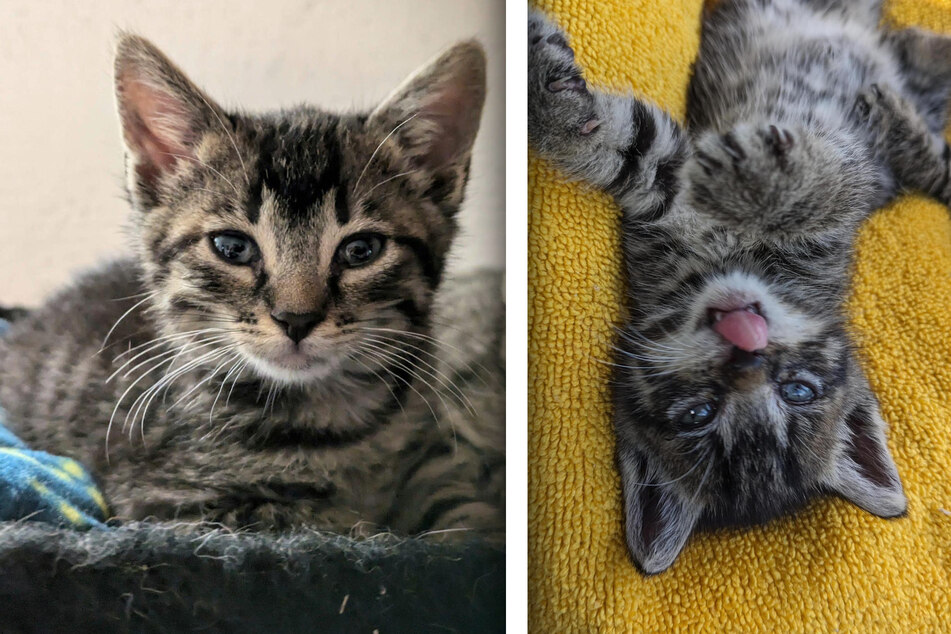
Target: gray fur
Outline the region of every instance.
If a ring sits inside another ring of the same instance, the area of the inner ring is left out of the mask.
[[[705,14],[700,52],[689,88],[686,126],[680,126],[665,112],[636,98],[587,88],[564,33],[538,11],[529,18],[529,136],[541,153],[570,175],[611,193],[623,210],[622,237],[631,301],[629,318],[618,340],[613,381],[618,455],[624,493],[628,545],[635,564],[650,575],[671,566],[695,528],[761,523],[798,507],[820,493],[838,494],[879,517],[904,515],[907,503],[885,439],[885,425],[851,341],[844,309],[856,227],[903,188],[920,188],[947,201],[948,152],[938,133],[945,125],[951,64],[948,38],[921,31],[880,29],[880,3],[825,0],[726,0]],[[761,314],[769,326],[769,345],[746,353],[716,333],[713,324],[726,304]],[[811,387],[813,398],[793,403],[782,391],[793,385]]]
[[[499,275],[488,273],[442,281],[446,256],[454,236],[484,95],[484,56],[478,44],[464,41],[423,68],[372,113],[337,115],[306,106],[267,114],[227,112],[200,91],[152,43],[127,34],[119,40],[116,59],[117,101],[125,144],[136,256],[88,273],[15,325],[0,343],[0,399],[15,433],[37,448],[74,457],[93,470],[117,519],[209,520],[232,527],[279,528],[303,525],[336,530],[383,527],[406,534],[447,529],[502,531],[504,514],[503,369],[498,340],[504,312]],[[239,266],[218,255],[211,236],[237,230],[254,241],[256,258]],[[379,257],[362,266],[347,266],[340,249],[353,235],[380,235]],[[297,343],[280,322],[287,315],[313,315],[313,328]]]

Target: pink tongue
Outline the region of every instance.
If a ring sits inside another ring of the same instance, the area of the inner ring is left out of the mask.
[[[761,316],[743,309],[726,312],[721,319],[713,325],[713,329],[724,338],[735,346],[745,351],[752,352],[765,348],[768,344],[768,329],[766,321]]]

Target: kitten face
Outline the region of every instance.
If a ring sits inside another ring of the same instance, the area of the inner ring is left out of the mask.
[[[127,151],[129,186],[137,216],[141,256],[163,329],[180,337],[196,332],[196,341],[213,341],[210,351],[229,351],[211,362],[237,354],[262,376],[285,383],[307,384],[349,370],[368,370],[399,352],[380,343],[398,333],[425,331],[430,307],[455,230],[454,216],[462,201],[471,150],[484,97],[484,58],[479,46],[470,42],[459,45],[416,74],[370,115],[339,116],[304,107],[263,116],[227,113],[208,99],[150,43],[131,35],[120,40],[116,64],[117,93]]]
[[[805,313],[753,275],[735,272],[712,277],[694,294],[684,299],[682,309],[687,315],[679,329],[649,340],[632,326],[621,333],[615,381],[616,426],[619,437],[619,462],[625,481],[629,544],[644,572],[659,572],[672,562],[695,526],[749,525],[765,522],[800,506],[820,492],[837,493],[875,514],[890,517],[904,513],[906,503],[898,476],[884,441],[884,425],[874,398],[851,351],[843,324],[837,319]]]

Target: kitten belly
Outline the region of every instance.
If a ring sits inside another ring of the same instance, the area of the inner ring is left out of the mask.
[[[807,122],[814,128],[839,131],[853,128],[851,106],[859,93],[874,82],[902,91],[905,83],[892,53],[883,47],[877,33],[867,25],[854,21],[845,21],[839,16],[812,12],[798,2],[786,3],[778,2],[744,16],[737,30],[727,29],[710,30],[691,82],[696,90],[689,117],[698,123],[698,128],[712,128],[723,133],[741,122],[759,121],[796,126]]]

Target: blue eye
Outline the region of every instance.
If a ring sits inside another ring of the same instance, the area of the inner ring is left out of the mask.
[[[679,423],[685,425],[694,426],[706,423],[713,419],[717,411],[717,407],[715,402],[706,402],[692,406],[680,416]]]
[[[353,236],[344,241],[338,248],[338,258],[341,263],[351,268],[365,265],[378,257],[382,250],[383,244],[383,237],[377,234],[363,234],[361,235]]]
[[[787,402],[793,404],[805,404],[813,401],[817,395],[816,389],[810,385],[804,382],[792,381],[780,385],[779,390],[781,397]]]
[[[227,262],[236,265],[246,265],[252,262],[258,255],[258,251],[257,247],[252,239],[246,235],[235,232],[225,232],[210,235],[213,246],[220,257]]]

